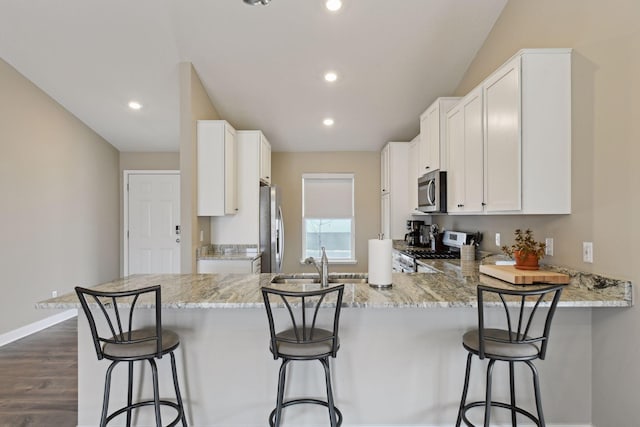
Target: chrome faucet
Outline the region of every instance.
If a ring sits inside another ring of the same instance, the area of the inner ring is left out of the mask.
[[[321,287],[328,287],[328,259],[325,251],[325,247],[321,247],[322,251],[321,261],[319,265],[313,257],[309,257],[304,260],[304,264],[311,264],[315,267],[319,274],[320,279]]]

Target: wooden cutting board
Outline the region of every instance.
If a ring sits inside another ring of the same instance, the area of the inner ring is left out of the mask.
[[[568,275],[551,271],[541,270],[521,270],[517,269],[512,265],[480,265],[480,272],[488,275],[508,282],[513,284],[524,285],[542,282],[556,284],[568,284],[570,278]]]

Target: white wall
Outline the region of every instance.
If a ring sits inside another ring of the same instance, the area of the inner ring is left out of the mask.
[[[54,289],[60,294],[70,292],[76,284],[89,286],[116,278],[119,273],[118,151],[6,63],[0,60],[0,230],[0,284],[2,295],[0,299],[0,335],[56,314],[51,310],[38,311],[33,308],[35,302],[49,298]]]

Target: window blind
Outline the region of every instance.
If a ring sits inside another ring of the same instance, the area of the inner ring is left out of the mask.
[[[352,174],[303,174],[303,218],[351,218],[354,216],[353,195],[354,179]]]

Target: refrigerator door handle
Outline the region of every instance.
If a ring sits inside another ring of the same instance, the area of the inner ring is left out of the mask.
[[[278,214],[277,223],[278,225],[276,233],[276,243],[277,247],[276,249],[277,253],[278,271],[282,271],[282,267],[284,254],[284,227],[283,216],[281,206],[278,206]]]

